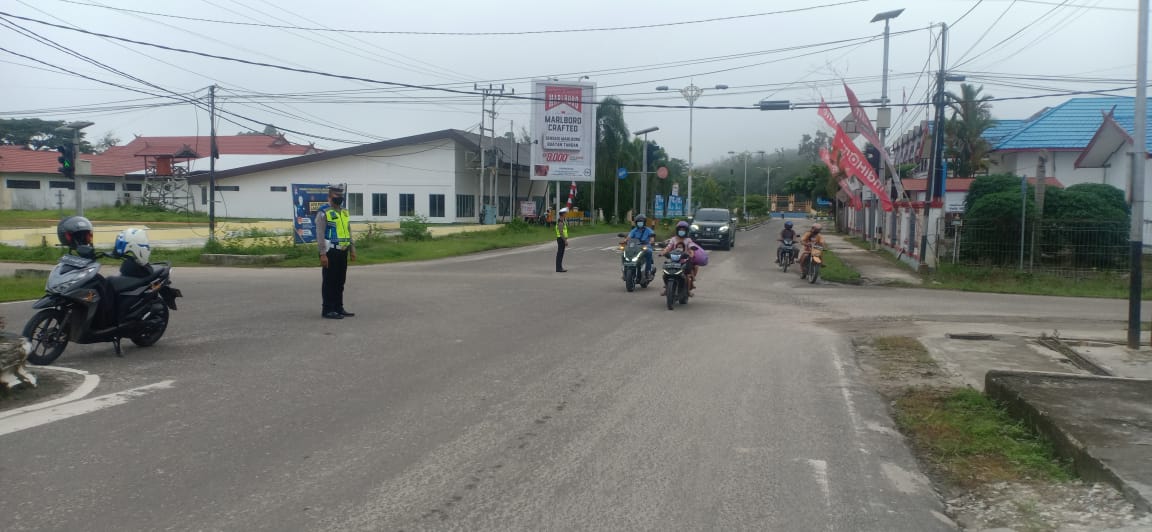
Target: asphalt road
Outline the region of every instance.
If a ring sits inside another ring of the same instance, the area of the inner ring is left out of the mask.
[[[740,235],[735,251],[713,251],[691,303],[668,312],[656,287],[625,293],[611,236],[574,238],[564,274],[552,272],[554,244],[425,263],[352,268],[346,300],[356,317],[340,321],[319,319],[319,271],[178,268],[173,283],[185,293],[166,336],[153,348],[126,347],[126,358],[115,358],[109,345],[69,346],[58,364],[91,371],[104,379],[90,398],[125,391],[81,414],[11,432],[12,419],[0,417],[0,510],[6,530],[951,530],[940,503],[894,429],[881,401],[860,381],[848,340],[828,324],[876,313],[913,316],[940,309],[940,292],[806,284],[773,268],[775,224]],[[1041,298],[958,294],[943,312],[961,315],[1017,314],[1039,310],[1060,316],[1123,313],[1123,304],[1085,300],[1073,310]],[[30,303],[0,305],[10,324],[22,324],[30,314]]]

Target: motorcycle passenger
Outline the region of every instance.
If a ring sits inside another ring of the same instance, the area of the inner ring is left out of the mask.
[[[650,276],[654,274],[653,254],[652,251],[655,241],[655,232],[646,225],[646,217],[642,214],[638,214],[634,220],[634,226],[627,235],[625,243],[631,239],[636,239],[649,248],[644,252],[646,272]]]
[[[793,221],[786,221],[783,230],[781,231],[779,241],[782,243],[789,240],[795,241],[796,233],[793,227]],[[776,264],[779,265],[782,259],[783,245],[781,244],[778,248],[777,253]]]
[[[667,241],[665,251],[661,254],[665,257],[678,248],[688,254],[689,258],[692,262],[692,269],[688,276],[688,284],[689,296],[694,296],[695,280],[698,275],[699,268],[694,261],[694,248],[695,244],[689,236],[689,231],[690,225],[685,221],[680,221],[676,227],[676,234]],[[660,295],[662,296],[666,295],[666,288],[662,288]]]
[[[798,262],[802,265],[809,254],[813,245],[824,247],[825,243],[823,236],[821,235],[822,227],[821,223],[816,223],[811,226],[810,230],[801,237],[801,243],[804,247]]]

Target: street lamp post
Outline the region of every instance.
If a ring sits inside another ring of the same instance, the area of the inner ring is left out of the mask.
[[[688,161],[688,186],[687,197],[688,211],[691,212],[693,205],[693,136],[694,114],[694,103],[703,93],[706,89],[691,84],[678,90],[689,104],[690,113]],[[728,89],[728,85],[722,84],[717,84],[711,89],[722,90]],[[670,90],[668,86],[663,85],[656,87],[656,91],[666,91]]]
[[[633,134],[638,136],[643,135],[644,139],[643,145],[642,156],[641,183],[641,195],[640,214],[647,214],[647,201],[648,161],[647,157],[648,147],[647,134],[659,130],[659,127],[654,126],[633,132]]]
[[[870,22],[884,21],[884,35],[881,106],[877,112],[877,120],[878,139],[881,145],[876,147],[882,151],[886,150],[885,144],[886,132],[890,125],[891,113],[888,103],[889,45],[890,31],[889,24],[890,20],[899,16],[905,10],[902,8],[895,10],[879,13],[872,18]],[[880,166],[880,174],[881,182],[889,186],[887,165],[885,157],[881,157]],[[878,227],[884,227],[882,214]],[[889,239],[893,236],[889,227]]]
[[[83,121],[76,121],[67,124],[56,129],[57,132],[64,133],[71,133],[72,137],[73,151],[74,157],[78,160],[79,157],[80,131],[95,124],[93,122]],[[77,171],[73,176],[75,192],[74,192],[76,216],[84,216],[82,185],[81,179],[82,173]],[[78,165],[73,168],[79,169]]]

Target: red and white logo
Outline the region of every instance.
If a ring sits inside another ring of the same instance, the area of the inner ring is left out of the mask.
[[[547,111],[560,106],[567,105],[579,113],[582,108],[582,87],[558,86],[545,86],[545,110]]]

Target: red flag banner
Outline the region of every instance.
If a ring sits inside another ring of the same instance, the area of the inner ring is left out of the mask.
[[[577,186],[574,180],[573,182],[572,180],[569,193],[567,200],[567,208],[571,209],[575,198],[577,193]]]
[[[881,156],[887,164],[888,168],[895,170],[896,166],[891,159],[882,143],[880,141],[878,135],[871,122],[865,109],[861,106],[859,101],[855,94],[845,83],[844,86],[852,112],[857,124],[857,131],[861,133],[865,138],[869,142],[878,149]]]
[[[855,177],[867,186],[880,200],[883,211],[891,211],[893,207],[892,202],[879,177],[860,150],[847,136],[840,127],[827,104],[822,100],[817,113],[835,130],[832,153],[837,153],[839,166],[847,175]]]
[[[824,162],[829,169],[832,175],[835,176],[841,171],[833,161],[830,153],[827,148],[821,147],[819,151],[819,155],[820,159]]]

